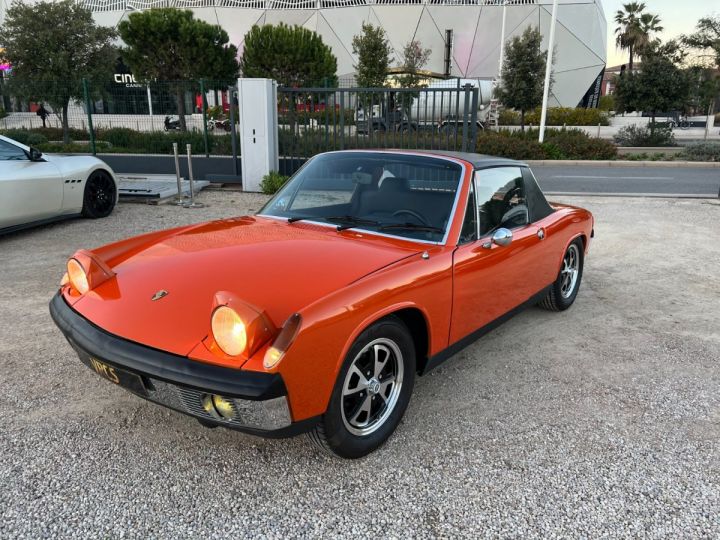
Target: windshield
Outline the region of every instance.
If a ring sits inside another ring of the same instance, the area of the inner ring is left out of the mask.
[[[354,228],[417,240],[443,242],[448,227],[461,178],[462,168],[458,163],[437,157],[376,152],[340,152],[319,155],[308,162],[260,211],[260,215],[287,218],[290,222],[304,220],[327,223],[335,226],[340,230]]]

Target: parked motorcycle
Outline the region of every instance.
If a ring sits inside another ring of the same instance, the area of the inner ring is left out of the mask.
[[[216,129],[221,129],[227,132],[231,132],[231,125],[228,119],[219,120],[221,119],[209,119],[207,125],[208,131],[213,131]]]
[[[172,119],[168,116],[166,116],[164,120],[164,127],[165,131],[177,130],[181,130],[179,117],[178,119]]]

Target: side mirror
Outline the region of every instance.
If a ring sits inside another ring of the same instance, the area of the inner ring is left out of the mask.
[[[41,152],[37,149],[32,147],[31,146],[29,150],[26,154],[29,160],[34,162],[41,161],[42,157],[42,152]]]
[[[504,228],[498,228],[493,234],[490,241],[483,244],[483,248],[490,249],[493,243],[500,246],[506,246],[510,244],[513,236],[511,230]]]

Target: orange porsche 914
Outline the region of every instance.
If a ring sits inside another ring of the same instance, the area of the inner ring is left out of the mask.
[[[52,317],[82,361],[101,376],[139,396],[191,416],[207,427],[223,426],[266,437],[284,437],[306,432],[319,448],[346,458],[358,458],[378,448],[393,433],[407,408],[415,380],[524,307],[535,304],[556,311],[570,308],[578,293],[594,223],[591,213],[581,208],[547,202],[527,164],[464,152],[342,151],[321,154],[309,160],[258,213],[146,234],[91,250],[78,250],[68,261],[66,275],[50,305]]]

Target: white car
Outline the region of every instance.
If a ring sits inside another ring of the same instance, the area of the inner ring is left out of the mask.
[[[99,218],[108,216],[112,211],[118,199],[117,181],[111,168],[101,160],[91,156],[70,156],[44,155],[37,150],[0,135],[0,234],[31,226],[76,216]]]

